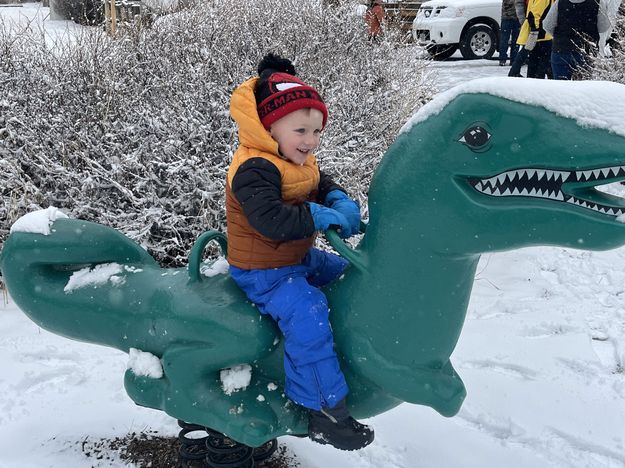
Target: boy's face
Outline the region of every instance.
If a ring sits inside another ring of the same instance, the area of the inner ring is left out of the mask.
[[[321,132],[323,125],[323,113],[317,109],[305,108],[293,112],[278,120],[271,125],[270,131],[272,138],[278,142],[280,154],[285,158],[295,164],[299,165],[303,165],[308,157],[319,145]]]

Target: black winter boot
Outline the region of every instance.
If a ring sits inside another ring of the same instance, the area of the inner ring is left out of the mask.
[[[321,444],[328,444],[338,449],[351,451],[363,448],[371,443],[374,439],[374,433],[373,429],[366,425],[360,423],[350,416],[346,406],[345,399],[343,399],[333,408],[322,408],[321,411],[310,410],[308,430],[310,439]]]

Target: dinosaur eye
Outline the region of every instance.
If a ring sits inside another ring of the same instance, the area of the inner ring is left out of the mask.
[[[474,125],[467,129],[461,136],[458,141],[469,147],[472,151],[482,151],[486,150],[492,135],[488,131],[487,129],[479,125]]]

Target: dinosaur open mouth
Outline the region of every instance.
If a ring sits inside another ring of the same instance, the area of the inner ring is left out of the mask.
[[[597,186],[625,180],[625,166],[613,166],[598,169],[571,171],[527,168],[503,172],[495,176],[483,179],[470,177],[468,181],[475,190],[483,194],[495,197],[526,197],[551,200],[572,204],[610,216],[619,216],[625,213],[625,199],[620,197],[605,193],[596,189]]]

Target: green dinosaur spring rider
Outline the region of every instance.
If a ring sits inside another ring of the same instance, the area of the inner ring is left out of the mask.
[[[470,82],[441,94],[420,110],[404,128],[376,170],[369,192],[370,221],[360,242],[353,250],[333,232],[326,233],[329,241],[351,264],[341,279],[326,288],[337,349],[351,392],[347,400],[355,418],[372,417],[405,402],[430,406],[446,417],[457,413],[467,392],[449,360],[461,331],[480,254],[537,245],[603,250],[625,245],[625,201],[594,187],[625,179],[625,86],[613,83],[516,80],[490,78]],[[133,348],[159,358],[163,376],[145,376],[128,369],[124,377],[127,394],[139,405],[162,410],[175,418],[209,428],[249,447],[260,447],[282,435],[306,435],[307,415],[282,395],[283,351],[277,326],[258,312],[225,273],[210,277],[200,274],[202,250],[214,238],[226,252],[226,237],[214,232],[203,234],[192,248],[188,268],[162,269],[145,250],[113,228],[75,219],[55,219],[48,235],[21,231],[17,222],[2,251],[0,266],[8,289],[15,302],[38,326],[72,339],[105,345],[127,352]],[[246,363],[252,372],[246,389],[225,393],[220,371]],[[68,287],[75,272],[113,269],[114,273],[95,286]]]

